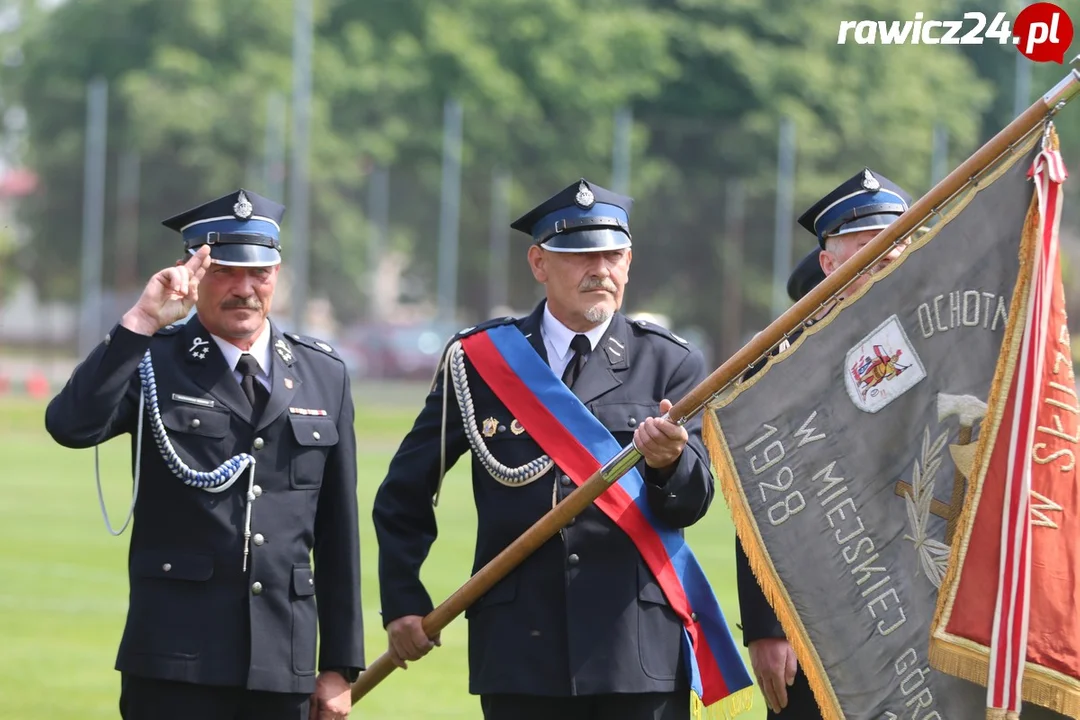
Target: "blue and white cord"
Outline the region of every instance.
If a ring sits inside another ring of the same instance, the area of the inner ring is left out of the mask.
[[[95,445],[95,469],[99,502],[108,531],[115,536],[122,534],[132,518],[139,489],[144,409],[149,405],[148,413],[151,423],[151,431],[161,455],[171,472],[188,485],[212,493],[221,493],[233,485],[245,468],[250,468],[244,534],[245,539],[243,568],[245,572],[249,553],[252,504],[255,498],[253,490],[256,459],[252,455],[245,453],[238,454],[210,472],[201,472],[192,469],[179,457],[168,437],[160,415],[155,377],[148,349],[138,366],[141,384],[136,442],[133,494],[127,518],[120,530],[114,530],[109,519],[102,492],[98,458],[98,450]]]

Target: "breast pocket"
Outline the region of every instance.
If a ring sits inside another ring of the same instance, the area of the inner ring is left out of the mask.
[[[610,403],[593,405],[591,409],[596,417],[609,431],[623,442],[628,442],[637,426],[647,418],[659,415],[659,402],[655,404],[629,403]]]
[[[226,460],[226,439],[229,434],[230,422],[229,410],[179,404],[162,409],[161,419],[173,447],[179,456],[188,466],[197,471],[211,471]]]
[[[318,417],[290,416],[290,423],[297,446],[290,463],[290,484],[293,489],[316,489],[321,486],[327,458],[330,451],[338,442],[339,438],[335,421],[328,417]]]

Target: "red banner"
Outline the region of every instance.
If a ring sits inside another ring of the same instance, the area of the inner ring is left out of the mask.
[[[1080,514],[1077,464],[1080,453],[1080,410],[1075,383],[1057,241],[1065,169],[1056,150],[1041,153],[1032,172],[1038,190],[1025,233],[1023,268],[1032,289],[1009,312],[1009,328],[992,389],[988,411],[972,456],[953,448],[957,465],[971,480],[961,530],[939,598],[939,608],[933,631],[931,662],[937,669],[987,685],[990,717],[1017,716],[1023,699],[1075,718],[1080,714]]]

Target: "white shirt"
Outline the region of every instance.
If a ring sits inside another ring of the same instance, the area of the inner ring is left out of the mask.
[[[255,377],[268,391],[272,390],[271,374],[272,372],[271,351],[269,343],[271,332],[268,321],[265,321],[263,329],[248,352],[253,356],[260,368],[260,373]],[[226,340],[215,335],[210,335],[221,351],[238,384],[242,381],[242,374],[235,369],[240,358],[245,352],[235,345]]]
[[[552,315],[547,304],[545,303],[541,326],[541,330],[550,365],[556,376],[561,377],[573,354],[569,344],[578,333],[570,329]],[[595,350],[611,322],[610,316],[604,323],[584,333],[590,342],[591,349]]]

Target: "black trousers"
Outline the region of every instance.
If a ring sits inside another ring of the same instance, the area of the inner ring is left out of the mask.
[[[124,673],[121,680],[120,715],[125,720],[309,720],[309,695],[252,691],[241,688],[209,686],[139,677]]]
[[[821,712],[814,697],[805,674],[800,665],[792,686],[787,688],[788,704],[779,714],[767,711],[767,720],[821,720]]]
[[[480,696],[484,720],[690,720],[690,694],[686,690],[669,693],[621,694],[568,697],[547,697],[543,696],[494,694]]]

